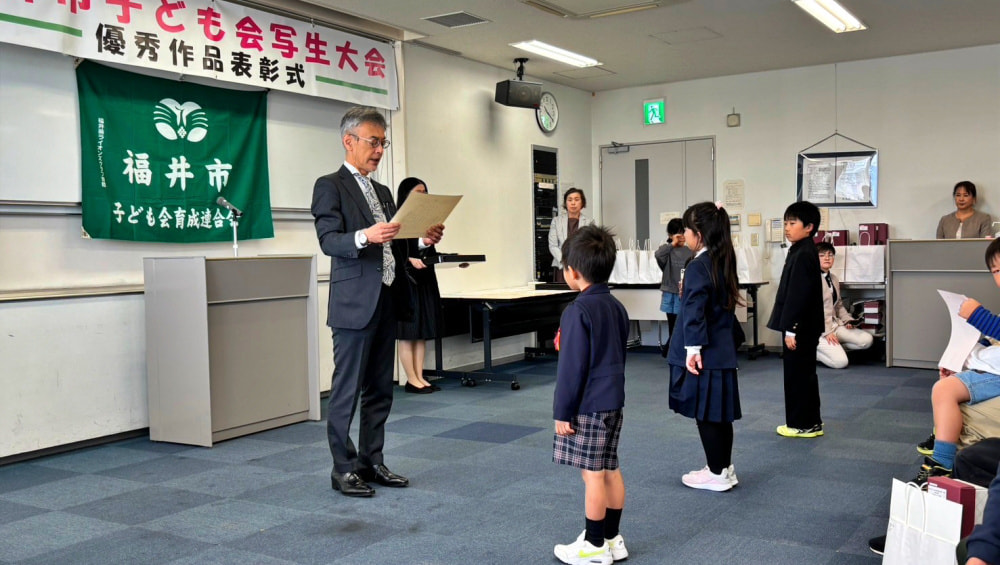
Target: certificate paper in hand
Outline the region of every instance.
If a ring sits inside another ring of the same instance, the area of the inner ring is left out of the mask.
[[[463,196],[434,195],[412,191],[408,196],[402,206],[389,222],[402,224],[400,230],[396,238],[417,238],[424,237],[429,228],[438,224],[443,224]]]
[[[962,371],[966,360],[976,344],[980,336],[980,332],[970,325],[963,319],[958,316],[958,312],[961,305],[967,297],[939,289],[938,291],[948,307],[951,321],[951,335],[948,345],[939,362],[939,366],[957,373]]]

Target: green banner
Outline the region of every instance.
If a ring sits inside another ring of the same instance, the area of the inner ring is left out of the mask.
[[[244,213],[238,222],[238,239],[273,238],[269,191],[266,134],[266,92],[235,91],[145,76],[85,62],[77,68],[81,125],[83,229],[92,238],[189,243],[232,240],[233,213],[217,203],[220,196]]]

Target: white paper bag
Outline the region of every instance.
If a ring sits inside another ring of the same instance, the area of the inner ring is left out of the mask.
[[[844,282],[862,282],[885,283],[885,246],[879,245],[869,245],[867,246],[852,246],[846,249],[846,260],[844,278]]]
[[[845,281],[845,273],[848,250],[848,246],[835,246],[835,254],[834,263],[830,270],[831,273],[836,276],[839,281]]]
[[[627,262],[626,255],[627,251],[622,248],[622,242],[616,238],[615,241],[617,249],[615,263],[608,282],[615,284],[623,284],[626,282],[627,274]]]
[[[656,250],[651,246],[647,251],[649,259],[649,271],[648,273],[649,283],[658,285],[662,283],[663,273],[656,260],[655,255]]]
[[[738,279],[740,283],[759,282],[763,281],[763,263],[760,249],[746,245],[735,247]]]
[[[654,255],[655,251],[651,248],[650,241],[647,239],[645,243],[645,249],[640,249],[637,251],[638,257],[638,274],[640,282],[644,284],[658,284],[662,282],[662,272],[657,263]]]
[[[933,496],[921,490],[914,484],[906,484],[894,478],[892,486],[892,494],[883,565],[953,565],[957,563],[955,549],[960,539],[962,508],[959,504]]]
[[[629,248],[625,256],[626,258],[626,280],[622,282],[629,284],[640,284],[638,258],[637,244],[635,240],[629,240]]]

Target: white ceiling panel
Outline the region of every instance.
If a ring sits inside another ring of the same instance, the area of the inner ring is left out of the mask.
[[[454,52],[469,59],[513,71],[515,57],[527,56],[526,74],[539,79],[592,91],[778,69],[875,58],[1000,43],[1000,0],[840,0],[868,26],[869,30],[836,35],[788,0],[661,0],[657,8],[607,17],[559,17],[517,0],[309,0],[318,5],[404,30],[402,37],[419,37],[422,44]],[[580,73],[568,65],[544,59],[508,46],[512,42],[537,39],[602,61],[606,72]],[[578,15],[648,2],[644,0],[541,0]],[[451,29],[423,19],[462,10],[490,21],[483,24]]]

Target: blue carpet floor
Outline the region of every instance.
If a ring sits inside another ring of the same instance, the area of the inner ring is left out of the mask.
[[[554,360],[509,364],[502,369],[517,374],[523,389],[514,392],[504,383],[483,383],[470,389],[453,380],[439,381],[444,390],[427,396],[398,393],[387,429],[386,464],[412,481],[409,489],[379,489],[372,499],[348,499],[329,489],[331,462],[322,422],[303,423],[224,442],[208,449],[136,439],[0,467],[0,563],[35,564],[396,564],[553,564],[552,545],[571,542],[583,528],[583,487],[577,470],[551,463]],[[885,532],[891,478],[912,479],[920,459],[913,445],[927,436],[931,425],[929,391],[937,375],[931,371],[886,368],[875,363],[839,371],[819,369],[826,437],[810,440],[780,438],[773,429],[783,421],[781,364],[775,355],[741,363],[740,380],[744,418],[736,423],[734,461],[741,485],[726,493],[699,492],[682,486],[679,476],[705,464],[694,423],[667,410],[665,361],[656,353],[629,353],[626,408],[620,455],[628,493],[622,526],[632,564],[874,564],[880,560],[867,549],[867,539]]]

